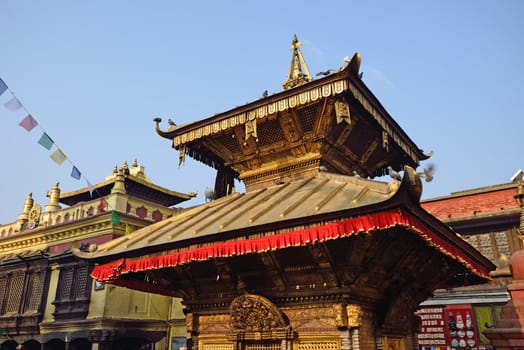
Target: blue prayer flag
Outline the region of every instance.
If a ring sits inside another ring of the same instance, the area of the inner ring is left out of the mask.
[[[2,95],[8,88],[7,86],[1,78],[0,79],[0,95]]]
[[[76,168],[77,167],[73,165],[71,173],[71,177],[75,178],[75,179],[79,180],[81,176],[81,172]]]

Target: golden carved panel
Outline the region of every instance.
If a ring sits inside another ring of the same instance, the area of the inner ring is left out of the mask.
[[[204,341],[200,344],[199,349],[204,350],[233,350],[234,348],[234,344],[232,343],[207,343]]]
[[[261,296],[247,294],[236,298],[231,304],[230,308],[231,324],[233,329],[244,331],[271,331],[277,329],[286,327],[287,323],[280,310],[267,299]]]
[[[338,313],[336,309],[332,307],[309,307],[311,308],[293,309],[285,310],[285,314],[287,315],[289,319],[293,329],[297,329],[311,323],[310,322],[314,320],[319,322],[329,327],[337,327],[337,315]]]
[[[363,312],[361,306],[356,304],[352,304],[346,306],[347,312],[348,326],[351,327],[357,327],[361,326],[362,322],[362,316]]]
[[[200,334],[224,335],[230,332],[231,328],[230,327],[230,319],[229,315],[225,314],[218,315],[200,315],[199,318],[198,330]]]
[[[339,350],[340,348],[340,342],[337,340],[320,340],[318,341],[309,341],[299,342],[297,345],[297,350]]]

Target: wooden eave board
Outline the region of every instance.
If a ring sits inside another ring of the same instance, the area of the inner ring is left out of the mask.
[[[344,70],[338,73],[270,96],[199,121],[186,124],[177,127],[171,131],[158,131],[161,136],[172,140],[174,148],[178,149],[181,144],[198,144],[197,149],[201,147],[203,154],[214,153],[203,145],[202,139],[226,133],[232,133],[231,129],[242,124],[250,118],[264,119],[273,114],[301,107],[323,99],[344,93],[352,95],[369,115],[382,129],[387,131],[390,137],[391,147],[397,147],[406,154],[406,164],[417,166],[419,161],[428,158],[415,144],[393,119],[362,81],[348,70]],[[208,154],[208,158],[213,158]]]

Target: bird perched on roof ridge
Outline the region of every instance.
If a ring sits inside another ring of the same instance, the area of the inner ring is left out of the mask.
[[[215,194],[214,190],[208,187],[206,187],[205,191],[204,189],[205,202],[212,201],[215,199]]]
[[[329,69],[325,71],[321,71],[317,73],[316,72],[316,76],[326,76],[331,74],[335,72],[337,70]]]
[[[398,181],[402,181],[402,176],[390,166],[387,167],[388,173],[388,175],[393,179]]]
[[[172,130],[176,127],[176,123],[171,119],[169,117],[168,122],[168,130]]]

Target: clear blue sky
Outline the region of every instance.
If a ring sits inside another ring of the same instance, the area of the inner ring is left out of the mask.
[[[214,184],[214,171],[191,159],[179,169],[177,152],[171,149],[169,141],[155,135],[153,117],[171,118],[180,123],[198,120],[259,98],[262,91],[279,92],[286,75],[291,55],[289,48],[294,33],[303,42],[302,51],[312,73],[342,66],[344,57],[359,51],[362,56],[363,79],[393,117],[421,149],[436,152],[429,162],[436,163],[435,181],[425,184],[423,198],[446,195],[454,191],[507,182],[517,170],[524,167],[522,155],[524,124],[524,1],[278,1],[45,1],[1,0],[0,5],[0,76],[69,159],[60,167],[49,158],[50,153],[36,142],[43,132],[38,127],[29,133],[17,125],[24,116],[22,111],[12,112],[0,105],[0,129],[2,138],[0,196],[0,224],[15,221],[29,191],[43,207],[47,202],[45,194],[58,180],[63,192],[87,186],[83,177],[79,182],[69,176],[73,163],[92,184],[103,180],[115,166],[137,159],[154,183],[180,192],[199,191],[199,196],[188,204],[202,203],[204,188]],[[3,94],[0,99],[3,103],[9,95]]]

